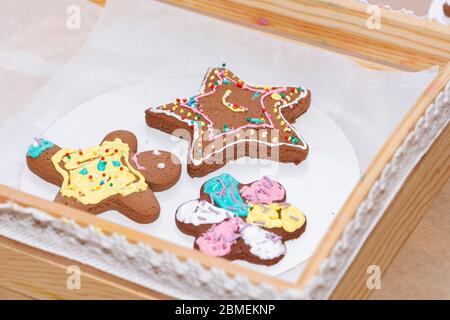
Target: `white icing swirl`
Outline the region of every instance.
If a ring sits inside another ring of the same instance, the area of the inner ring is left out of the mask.
[[[254,255],[258,257],[263,260],[268,260],[276,258],[286,254],[286,249],[280,237],[275,234],[260,228],[258,226],[251,224],[244,224],[240,226],[240,232],[245,243],[250,246],[250,252]]]
[[[204,224],[214,224],[219,223],[223,221],[228,218],[233,218],[233,213],[223,209],[216,207],[205,201],[192,200],[184,203],[177,208],[176,215],[176,219],[182,223],[191,224],[198,226]]]

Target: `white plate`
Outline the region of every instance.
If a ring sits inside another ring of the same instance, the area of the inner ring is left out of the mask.
[[[229,163],[223,168],[205,177],[192,179],[188,176],[184,163],[180,181],[170,190],[156,194],[162,207],[160,218],[152,224],[146,225],[137,224],[115,211],[104,212],[100,217],[186,247],[192,248],[194,238],[183,234],[177,228],[174,221],[175,210],[179,204],[198,197],[201,185],[208,179],[223,172],[231,173],[238,181],[249,182],[260,179],[265,173],[279,182],[287,189],[287,200],[305,212],[308,220],[306,231],[299,239],[287,242],[287,254],[278,264],[269,267],[255,265],[242,261],[234,262],[270,275],[277,275],[290,269],[303,262],[310,257],[331,224],[335,214],[340,208],[360,177],[359,164],[350,142],[338,126],[313,103],[308,112],[297,120],[295,126],[310,145],[310,155],[301,165],[287,164],[249,159]],[[120,129],[130,130],[138,136],[139,150],[158,149],[172,151],[185,163],[186,159],[187,142],[146,126],[144,112],[147,107],[158,105],[172,101],[177,97],[188,97],[196,93],[201,83],[203,75],[196,77],[165,78],[124,87],[101,95],[84,103],[65,115],[45,132],[44,137],[63,147],[85,147],[97,145],[108,132]],[[52,201],[58,191],[57,187],[45,182],[25,168],[21,177],[20,189]]]

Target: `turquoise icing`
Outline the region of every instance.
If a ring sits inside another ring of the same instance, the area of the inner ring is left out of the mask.
[[[83,175],[87,175],[88,174],[88,170],[86,168],[82,168],[84,169],[81,169],[79,173]]]
[[[188,106],[197,107],[197,102],[195,101],[195,97],[190,97],[188,102],[187,103]]]
[[[255,92],[252,97],[253,100],[257,99],[259,97],[260,93],[259,92]]]
[[[219,207],[229,211],[240,217],[245,217],[248,215],[249,207],[243,200],[240,195],[238,188],[239,182],[230,175],[226,173],[224,173],[209,180],[204,184],[203,191],[209,195],[211,199],[211,202],[215,203]]]
[[[49,141],[44,139],[40,139],[39,142],[38,146],[34,144],[29,146],[27,154],[29,156],[32,158],[36,158],[41,155],[44,151],[53,147],[54,145],[53,143]]]
[[[121,162],[116,160],[113,160],[112,163],[114,167],[120,167],[121,166]]]
[[[100,171],[105,171],[107,162],[105,161],[99,160],[98,164],[97,165],[97,169]]]

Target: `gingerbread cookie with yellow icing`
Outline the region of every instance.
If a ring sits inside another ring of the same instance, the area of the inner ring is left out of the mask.
[[[198,177],[204,176],[224,166],[229,161],[241,158],[246,156],[254,158],[267,159],[274,161],[299,164],[307,157],[309,149],[308,145],[292,125],[296,119],[309,109],[311,98],[311,92],[301,86],[291,87],[255,86],[248,84],[224,67],[208,69],[199,93],[189,98],[177,99],[173,102],[159,106],[149,108],[146,112],[146,121],[148,126],[188,139],[190,142],[187,165],[189,176]],[[180,128],[187,130],[186,134],[180,132]]]
[[[70,148],[64,149],[47,140],[37,138],[35,143],[29,147],[26,158],[28,168],[34,173],[46,181],[61,187],[55,201],[94,214],[98,214],[110,210],[116,210],[138,223],[151,223],[158,218],[160,211],[160,206],[153,192],[166,190],[174,185],[179,179],[181,172],[181,164],[178,158],[170,152],[156,150],[137,153],[137,139],[133,133],[126,131],[114,131],[107,135],[98,146],[81,149]]]
[[[229,174],[222,174],[206,181],[202,187],[199,199],[186,202],[178,207],[175,217],[177,227],[184,233],[195,237],[194,247],[207,255],[218,256],[231,260],[245,260],[252,263],[266,265],[273,265],[282,259],[286,253],[285,242],[300,237],[306,229],[306,216],[294,206],[286,202],[286,191],[281,184],[267,177],[261,179],[248,184],[242,184]]]

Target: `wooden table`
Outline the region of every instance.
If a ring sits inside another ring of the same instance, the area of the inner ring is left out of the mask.
[[[370,299],[450,299],[450,249],[448,244],[450,243],[450,182],[449,180],[434,203],[406,242],[387,271],[382,280],[381,289],[373,292]]]

